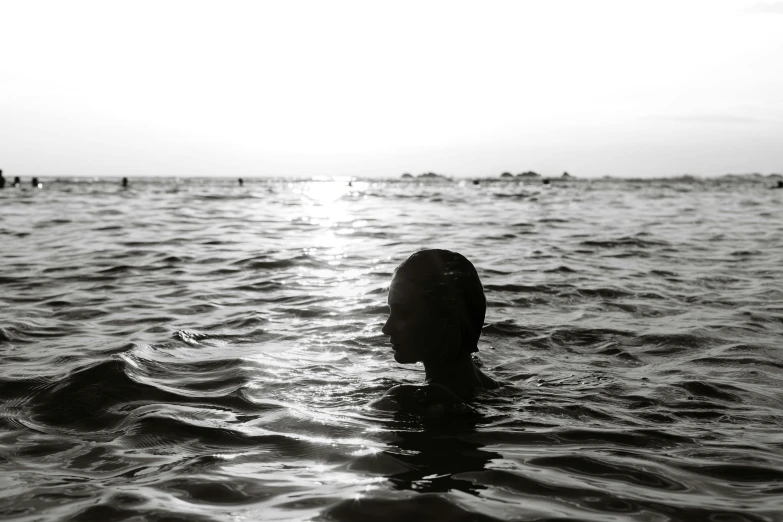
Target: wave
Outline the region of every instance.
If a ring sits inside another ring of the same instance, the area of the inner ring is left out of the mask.
[[[2,192],[0,330],[0,471],[6,487],[0,502],[0,518],[78,520],[388,519],[523,520],[777,520],[783,481],[783,447],[779,442],[782,309],[779,191],[768,191],[762,180],[573,181],[570,189],[457,183],[355,182],[352,187],[285,180],[251,180],[241,189],[231,180],[131,180],[131,189],[121,190],[119,180],[45,183],[43,191]],[[396,364],[382,329],[388,313],[386,298],[394,268],[413,251],[431,246],[459,250],[475,263],[489,301],[476,364],[504,385],[475,394],[470,414],[433,420],[410,412],[374,410],[370,404],[395,384],[423,382],[421,366]]]
[[[583,246],[592,246],[602,248],[619,248],[628,247],[651,248],[658,248],[662,246],[671,246],[668,241],[661,240],[643,239],[637,236],[625,236],[616,239],[602,240],[586,240],[578,243]]]

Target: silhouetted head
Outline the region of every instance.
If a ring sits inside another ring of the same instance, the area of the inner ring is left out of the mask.
[[[396,268],[390,285],[388,300],[390,315],[382,330],[384,334],[389,335],[397,362],[404,363],[424,362],[437,364],[469,356],[476,351],[486,311],[486,301],[479,277],[473,264],[459,253],[443,250],[434,249],[416,252]]]
[[[128,183],[128,179],[127,177],[123,177],[122,181],[122,185],[123,187],[127,187]]]
[[[239,186],[243,186],[243,179],[241,178],[239,178],[238,181]]]
[[[19,185],[20,183],[20,179],[17,175],[14,179],[14,185]]]
[[[777,186],[779,188],[783,188],[783,181],[778,181]]]
[[[38,179],[37,177],[33,177],[31,183],[33,187],[38,187],[39,184]]]

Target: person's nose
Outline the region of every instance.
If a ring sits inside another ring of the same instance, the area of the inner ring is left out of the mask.
[[[391,334],[392,329],[390,324],[391,322],[391,318],[389,317],[384,324],[382,328],[382,334],[390,336]]]

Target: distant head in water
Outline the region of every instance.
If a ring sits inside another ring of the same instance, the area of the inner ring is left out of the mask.
[[[388,302],[391,312],[381,331],[390,337],[396,361],[403,364],[422,362],[425,368],[426,382],[439,385],[461,398],[468,397],[475,388],[497,387],[495,383],[474,366],[471,354],[477,351],[486,309],[486,301],[479,277],[473,264],[461,254],[445,250],[423,250],[413,254],[395,270],[389,289]]]

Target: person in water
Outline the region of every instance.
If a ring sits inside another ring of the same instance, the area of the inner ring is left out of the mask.
[[[3,177],[2,170],[0,170],[0,189],[4,188],[5,186],[5,178]]]
[[[482,372],[474,363],[472,354],[478,351],[478,342],[486,313],[486,301],[479,277],[473,264],[461,254],[445,250],[434,249],[416,252],[406,259],[395,271],[389,288],[388,301],[390,314],[381,331],[390,338],[396,362],[403,364],[424,363],[425,381],[423,385],[396,385],[373,405],[385,409],[398,407],[420,410],[430,413],[440,413],[449,407],[469,401],[478,389],[495,389],[500,385]]]
[[[17,187],[19,187],[21,182],[19,177],[17,175],[14,179],[12,186],[16,188]]]

